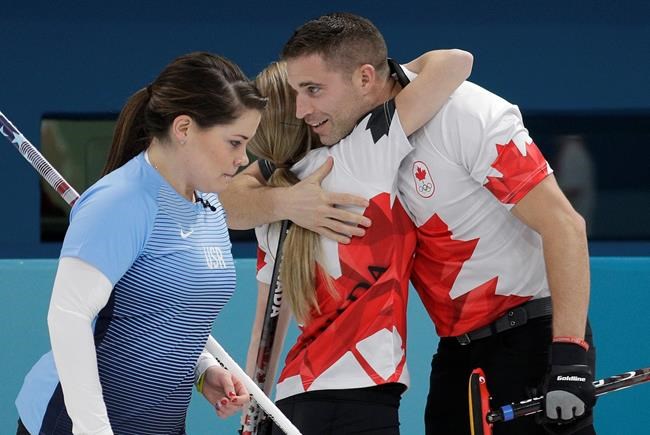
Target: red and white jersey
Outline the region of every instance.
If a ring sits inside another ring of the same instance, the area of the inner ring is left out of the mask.
[[[470,82],[464,82],[434,118],[409,138],[415,149],[403,162],[399,170],[399,191],[417,226],[418,243],[411,279],[436,327],[439,336],[457,336],[490,323],[511,308],[529,299],[550,296],[540,236],[512,214],[509,210],[552,171],[525,128],[518,108],[501,98]]]
[[[324,163],[330,155],[335,159],[333,169],[321,184],[326,190],[351,193],[368,198],[371,204],[362,213],[373,221],[364,238],[355,237],[349,245],[343,245],[321,237],[322,255],[318,270],[331,276],[338,297],[333,297],[321,277],[317,277],[316,292],[320,313],[312,309],[310,322],[300,326],[301,333],[288,355],[277,386],[277,400],[307,391],[369,387],[389,382],[398,382],[408,385],[409,376],[406,366],[406,310],[408,291],[408,278],[411,271],[416,240],[415,227],[396,196],[396,181],[399,164],[412,149],[399,120],[392,100],[365,116],[352,132],[337,145],[313,150],[291,169],[303,179]],[[258,281],[270,283],[278,239],[278,224],[255,229],[261,256],[258,260]]]

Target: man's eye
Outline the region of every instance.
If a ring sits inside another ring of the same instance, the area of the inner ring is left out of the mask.
[[[319,92],[320,91],[320,87],[316,86],[309,86],[307,89],[309,94],[315,94]]]

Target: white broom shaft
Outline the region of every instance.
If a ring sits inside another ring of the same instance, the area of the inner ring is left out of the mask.
[[[222,365],[239,379],[245,385],[252,397],[258,404],[287,435],[300,435],[299,431],[291,422],[263,392],[257,385],[236,363],[227,353],[219,343],[210,335],[206,344],[206,348]]]

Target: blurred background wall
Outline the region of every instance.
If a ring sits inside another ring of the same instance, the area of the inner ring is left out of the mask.
[[[0,17],[0,108],[38,148],[41,141],[41,119],[44,113],[79,114],[117,112],[130,94],[151,81],[169,60],[188,51],[207,50],[223,54],[238,63],[251,77],[276,57],[293,29],[308,19],[330,11],[346,10],[370,17],[385,35],[391,56],[404,62],[431,48],[459,47],[471,51],[476,58],[471,80],[519,105],[525,115],[542,112],[553,127],[553,114],[600,113],[622,116],[642,114],[631,137],[638,142],[631,150],[628,139],[615,140],[618,126],[609,127],[607,139],[589,149],[598,162],[619,162],[607,172],[600,163],[600,187],[622,182],[637,210],[620,219],[619,191],[610,192],[601,209],[606,218],[600,219],[602,228],[620,227],[620,239],[634,240],[650,215],[650,122],[650,55],[650,4],[646,1],[571,1],[525,2],[510,0],[488,2],[437,0],[401,3],[373,0],[313,2],[252,0],[247,2],[202,1],[184,2],[161,1],[53,2],[3,0]],[[5,139],[0,147],[0,183],[6,205],[0,217],[0,258],[56,257],[61,244],[41,241],[39,222],[40,198],[39,177]],[[583,132],[557,129],[546,134],[531,117],[531,134],[550,157],[557,155],[552,135]],[[636,248],[636,255],[650,252],[647,244]],[[638,199],[634,189],[642,191]]]

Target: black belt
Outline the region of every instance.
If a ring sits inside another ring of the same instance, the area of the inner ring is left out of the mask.
[[[519,306],[510,309],[503,315],[488,325],[458,336],[454,337],[461,345],[466,345],[475,340],[485,338],[498,333],[524,325],[531,319],[548,316],[552,314],[552,306],[550,297],[546,297],[539,299],[531,300]]]

